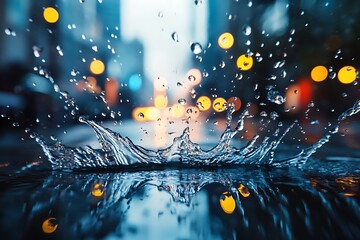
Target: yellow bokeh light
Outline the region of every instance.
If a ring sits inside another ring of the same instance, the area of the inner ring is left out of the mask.
[[[246,197],[250,196],[250,192],[249,189],[242,184],[240,184],[238,190],[240,194],[244,197]]]
[[[99,60],[93,60],[90,64],[90,71],[94,74],[98,75],[103,73],[105,69],[105,66],[103,62]]]
[[[132,115],[132,116],[135,121],[142,122],[148,120],[145,118],[145,114],[146,108],[144,107],[138,107],[134,109],[133,108]]]
[[[187,77],[189,81],[192,85],[196,85],[200,83],[202,79],[202,75],[201,70],[193,68],[195,69],[190,69],[187,74]]]
[[[328,74],[328,69],[325,67],[321,65],[314,67],[311,72],[311,79],[312,77],[313,81],[318,82],[324,81],[327,78]]]
[[[224,212],[228,214],[232,214],[234,212],[236,205],[234,198],[226,192],[221,196],[220,201],[220,205]]]
[[[154,106],[160,109],[162,109],[166,108],[168,104],[168,100],[167,96],[161,95],[159,95],[155,97],[154,100]]]
[[[341,83],[345,84],[349,84],[355,81],[357,76],[356,75],[356,69],[354,67],[350,66],[345,66],[339,70],[338,75],[338,79]]]
[[[253,64],[253,58],[251,56],[247,56],[244,54],[240,56],[239,57],[237,60],[237,67],[241,70],[246,71],[252,68]]]
[[[55,23],[57,22],[59,18],[59,14],[57,10],[56,9],[51,7],[46,7],[48,8],[45,8],[43,12],[43,16],[46,22],[47,21],[49,23]]]
[[[147,107],[145,110],[145,117],[147,120],[154,121],[160,118],[160,112],[157,108],[153,107]]]
[[[224,49],[228,49],[232,47],[234,43],[234,38],[232,34],[227,32],[226,32],[222,34],[221,34],[218,39],[218,44],[220,47],[220,48]]]
[[[184,114],[185,109],[184,106],[183,106],[180,104],[174,104],[171,108],[170,113],[172,117],[179,118],[183,116]]]
[[[56,218],[49,218],[45,220],[42,224],[42,231],[45,233],[50,234],[56,231],[56,230],[58,226],[58,224],[56,224]]]
[[[224,98],[220,97],[216,98],[213,102],[213,106],[212,104],[214,110],[217,112],[222,112],[226,110],[227,108],[227,102]]]
[[[200,111],[204,111],[208,110],[211,106],[211,101],[209,97],[205,96],[201,96],[201,98],[200,96],[196,102],[196,104]]]
[[[93,188],[91,194],[96,197],[101,197],[103,194],[105,190],[105,188],[104,184],[96,183]]]

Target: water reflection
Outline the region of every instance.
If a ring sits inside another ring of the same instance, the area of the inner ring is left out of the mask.
[[[133,239],[238,239],[239,237],[288,239],[302,237],[335,239],[339,238],[352,239],[359,235],[360,231],[358,224],[360,220],[359,197],[359,176],[338,176],[314,175],[296,170],[253,168],[242,167],[233,169],[167,169],[148,171],[102,173],[80,173],[52,172],[44,175],[24,176],[15,180],[5,179],[4,190],[0,198],[0,204],[8,206],[7,209],[1,208],[0,231],[10,238],[41,239],[51,236],[55,238],[84,239],[112,239],[116,238]],[[19,216],[20,220],[8,217],[12,215]]]

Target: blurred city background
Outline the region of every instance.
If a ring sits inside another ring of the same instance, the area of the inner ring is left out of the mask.
[[[220,123],[225,117],[226,108],[233,102],[238,114],[248,106],[252,114],[260,118],[282,121],[299,119],[313,124],[334,119],[353,104],[360,97],[358,84],[360,61],[360,6],[356,0],[301,0],[297,1],[281,0],[194,0],[86,0],[70,1],[66,0],[36,1],[6,0],[0,2],[0,133],[18,129],[57,129],[78,123],[78,117],[85,115],[98,121],[109,120],[115,125],[121,125],[125,119],[140,122],[164,122],[163,127],[181,122],[187,124]]]

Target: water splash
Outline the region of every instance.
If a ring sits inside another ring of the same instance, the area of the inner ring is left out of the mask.
[[[95,132],[102,149],[94,149],[89,146],[76,148],[68,147],[59,142],[52,145],[47,144],[37,137],[36,139],[51,163],[53,169],[72,169],[117,167],[133,165],[140,165],[157,164],[161,165],[172,164],[179,164],[187,166],[217,166],[233,164],[259,164],[270,165],[278,167],[285,166],[293,166],[302,167],[307,161],[311,155],[329,141],[330,137],[338,132],[340,123],[344,120],[360,111],[360,99],[354,105],[339,116],[337,124],[325,135],[317,142],[311,146],[302,150],[297,155],[282,159],[275,158],[274,153],[280,143],[285,136],[292,128],[296,122],[283,130],[279,128],[275,129],[272,135],[265,137],[261,142],[259,135],[255,135],[243,148],[237,148],[231,145],[231,141],[235,135],[243,131],[245,118],[250,116],[247,109],[240,116],[235,129],[231,130],[232,116],[234,112],[234,105],[230,106],[227,113],[226,128],[222,134],[219,142],[216,146],[209,150],[202,149],[199,144],[193,143],[189,137],[189,127],[185,128],[181,136],[174,138],[172,145],[166,148],[155,151],[146,149],[140,146],[135,145],[131,140],[95,122],[80,116],[79,121],[88,124]]]

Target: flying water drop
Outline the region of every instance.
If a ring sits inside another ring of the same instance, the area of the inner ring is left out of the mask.
[[[202,45],[201,47],[200,43],[196,42],[194,43],[192,43],[190,47],[192,52],[195,54],[200,54],[202,51]]]

